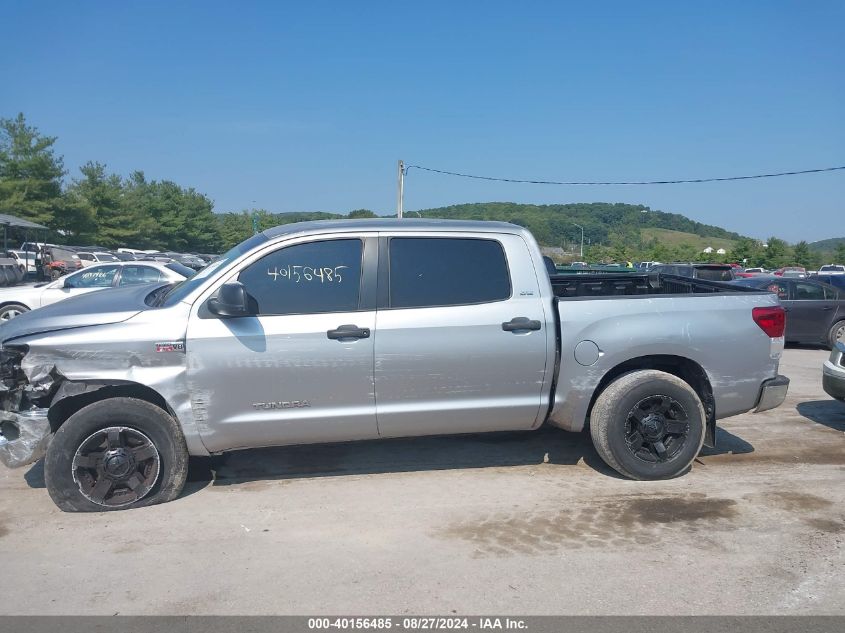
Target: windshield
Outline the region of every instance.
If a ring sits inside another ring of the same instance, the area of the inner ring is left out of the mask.
[[[201,285],[211,274],[227,265],[248,251],[260,244],[266,242],[268,238],[262,233],[258,233],[237,245],[228,251],[217,260],[207,266],[192,277],[176,284],[161,299],[163,305],[171,306],[181,301]]]

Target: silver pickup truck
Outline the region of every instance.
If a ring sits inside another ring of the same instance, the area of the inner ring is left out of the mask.
[[[622,475],[637,479],[669,478],[687,471],[703,444],[713,445],[716,419],[778,406],[786,396],[789,380],[777,373],[783,346],[784,313],[774,294],[703,281],[633,273],[551,276],[535,241],[525,228],[503,223],[387,219],[304,223],[282,226],[253,236],[193,277],[181,283],[99,291],[25,314],[0,326],[0,396],[2,403],[0,458],[9,467],[25,465],[45,456],[45,480],[52,499],[64,511],[92,511],[137,507],[177,498],[187,476],[188,458],[256,447],[425,435],[538,429],[545,422],[577,433],[588,427],[599,455]]]

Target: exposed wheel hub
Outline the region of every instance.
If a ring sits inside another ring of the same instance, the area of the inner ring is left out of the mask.
[[[113,479],[121,480],[126,478],[135,468],[135,461],[131,454],[122,448],[112,451],[108,451],[105,455],[103,469],[106,475]]]
[[[662,438],[665,433],[665,418],[659,414],[650,414],[645,417],[641,423],[641,428],[644,436],[652,440]]]

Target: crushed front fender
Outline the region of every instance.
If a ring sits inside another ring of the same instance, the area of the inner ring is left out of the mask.
[[[52,432],[48,418],[48,408],[35,408],[22,412],[0,411],[0,462],[10,468],[17,468],[33,463],[44,456],[52,436]]]

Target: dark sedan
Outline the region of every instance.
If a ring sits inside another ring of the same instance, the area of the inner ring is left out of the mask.
[[[733,281],[734,284],[766,290],[777,294],[787,313],[785,338],[787,342],[814,344],[824,344],[831,348],[839,341],[845,341],[845,291],[838,289],[831,285],[810,279],[790,278],[770,276],[760,276]]]

